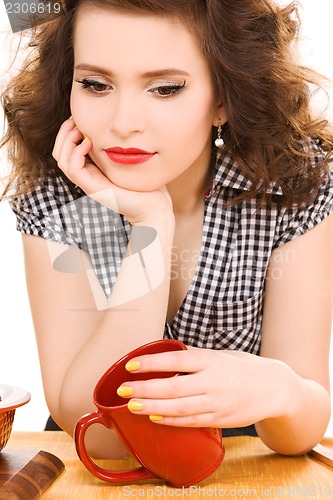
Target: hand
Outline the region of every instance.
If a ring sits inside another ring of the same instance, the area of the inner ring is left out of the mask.
[[[59,167],[72,182],[80,187],[88,194],[102,191],[109,188],[113,185],[87,155],[92,148],[92,142],[89,138],[82,142],[84,138],[83,134],[75,126],[74,119],[68,119],[62,125],[57,135],[52,155],[57,162]]]
[[[136,414],[160,416],[164,418],[155,422],[166,425],[193,427],[235,427],[246,426],[264,419],[279,415],[285,403],[283,382],[280,375],[281,362],[239,351],[217,351],[205,349],[191,349],[191,350],[142,356],[134,359],[140,362],[140,369],[136,370],[138,381],[124,382],[121,387],[132,387],[131,399],[128,404],[131,411]],[[182,372],[186,374],[170,378],[140,381],[140,373],[161,371]],[[274,392],[278,385],[278,394]],[[144,406],[140,410],[140,403]]]
[[[139,192],[127,190],[113,184],[102,172],[94,162],[90,159],[89,154],[93,146],[91,139],[87,138],[82,141],[84,136],[75,125],[73,118],[64,121],[58,133],[53,150],[53,157],[58,163],[59,168],[63,171],[67,178],[82,189],[89,196],[113,210],[126,216],[131,224],[149,222],[156,214],[168,212],[173,215],[171,198],[165,186],[158,190],[150,192]]]

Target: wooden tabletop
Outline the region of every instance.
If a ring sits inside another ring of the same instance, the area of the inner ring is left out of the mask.
[[[116,486],[100,481],[89,473],[78,459],[73,441],[65,432],[43,432],[13,432],[5,450],[42,450],[54,454],[64,462],[66,469],[47,490],[42,497],[46,500],[90,500],[111,499],[160,498],[164,499],[181,497],[200,498],[301,498],[305,499],[316,498],[333,498],[333,468],[310,456],[292,457],[281,456],[272,452],[256,437],[238,437],[224,438],[226,453],[224,461],[216,472],[198,485],[183,490],[169,487],[162,482],[152,481],[148,483]],[[98,460],[97,463],[103,467],[116,470],[131,468],[137,465],[134,460],[120,460],[106,461]],[[322,443],[333,449],[333,439],[325,438]]]

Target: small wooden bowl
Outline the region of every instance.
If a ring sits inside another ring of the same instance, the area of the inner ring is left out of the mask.
[[[16,408],[22,406],[28,402],[31,397],[29,393],[25,390],[21,388],[4,384],[0,384],[0,451],[5,447],[8,441],[11,434]]]

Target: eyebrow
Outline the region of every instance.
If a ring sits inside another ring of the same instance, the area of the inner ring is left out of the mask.
[[[141,75],[144,78],[151,78],[163,76],[177,75],[186,76],[190,76],[186,71],[175,68],[169,68],[167,69],[163,69],[152,71],[147,72]],[[113,73],[104,68],[98,66],[87,64],[79,64],[73,69],[77,70],[81,70],[90,71],[107,76],[113,76]]]

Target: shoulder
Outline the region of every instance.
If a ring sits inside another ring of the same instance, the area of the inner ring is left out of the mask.
[[[75,206],[75,201],[83,195],[75,192],[74,186],[70,185],[66,180],[59,176],[50,178],[44,180],[33,190],[27,193],[19,195],[11,200],[11,207],[16,216],[17,222],[17,230],[25,234],[29,234],[60,242],[80,246],[76,234],[78,231],[76,227],[75,221],[70,212],[70,207]]]
[[[36,186],[34,190],[28,192],[20,195],[12,199],[11,205],[14,212],[18,212],[26,207],[32,209],[45,211],[49,211],[55,208],[58,208],[71,202],[78,198],[79,194],[75,195],[74,185],[73,187],[62,178],[60,177],[53,177],[42,181]]]
[[[289,241],[315,227],[333,212],[333,173],[330,169],[324,178],[314,199],[309,203],[299,206],[292,207],[284,209],[279,212],[277,232],[277,238],[275,246],[279,246]]]

